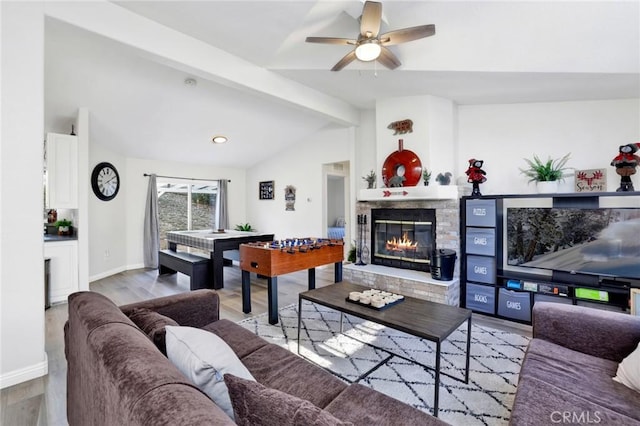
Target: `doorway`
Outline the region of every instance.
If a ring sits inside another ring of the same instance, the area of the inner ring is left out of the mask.
[[[350,226],[349,222],[350,214],[349,183],[349,162],[340,162],[336,163],[325,164],[323,168],[325,177],[324,182],[325,189],[323,221],[323,229],[327,238],[342,239],[345,243],[345,256],[348,254],[350,238]]]

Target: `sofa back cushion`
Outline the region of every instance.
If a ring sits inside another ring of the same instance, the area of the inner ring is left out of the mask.
[[[67,416],[70,425],[107,425],[122,424],[133,425],[152,424],[157,425],[174,424],[177,418],[180,424],[232,424],[229,418],[209,399],[183,376],[160,352],[140,329],[105,296],[91,292],[77,292],[69,297],[69,317],[65,339],[65,351],[67,358]],[[167,418],[166,411],[174,414],[173,419]]]
[[[219,320],[219,295],[215,290],[209,289],[202,289],[180,293],[148,300],[142,301],[120,306],[119,308],[127,315],[134,309],[139,308],[146,308],[173,319],[182,326],[189,326],[198,328],[202,328],[206,325]]]
[[[160,351],[166,356],[166,326],[178,326],[178,323],[172,319],[149,309],[143,308],[135,308],[127,315],[153,342]]]

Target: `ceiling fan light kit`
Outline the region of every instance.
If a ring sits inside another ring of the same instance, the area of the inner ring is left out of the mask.
[[[365,62],[377,60],[386,67],[393,70],[402,64],[394,53],[386,47],[403,43],[435,35],[435,24],[424,25],[392,31],[379,35],[382,17],[382,3],[367,0],[363,5],[363,10],[360,20],[360,33],[357,39],[351,39],[328,37],[307,37],[305,42],[327,44],[350,45],[355,46],[354,50],[345,55],[330,71],[339,71],[356,59]]]
[[[359,44],[355,49],[355,55],[358,60],[365,62],[373,61],[379,57],[382,50],[380,45],[377,40],[373,39],[374,40],[367,40]]]

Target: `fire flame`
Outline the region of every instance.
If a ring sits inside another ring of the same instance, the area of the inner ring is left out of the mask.
[[[415,250],[417,249],[418,242],[413,242],[408,238],[408,234],[405,232],[400,240],[394,237],[390,240],[386,240],[386,249],[390,251]]]

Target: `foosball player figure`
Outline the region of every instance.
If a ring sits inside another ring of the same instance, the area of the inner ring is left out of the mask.
[[[486,172],[481,168],[483,164],[483,160],[471,159],[469,161],[469,166],[465,173],[469,176],[467,181],[473,185],[472,196],[481,196],[479,185],[487,180],[485,176]]]
[[[631,176],[635,174],[637,166],[640,164],[640,157],[635,154],[640,148],[640,142],[619,146],[619,153],[611,162],[611,166],[616,167],[616,173],[621,176],[620,183],[620,187],[615,191],[620,192],[634,191],[633,182],[632,184]]]

